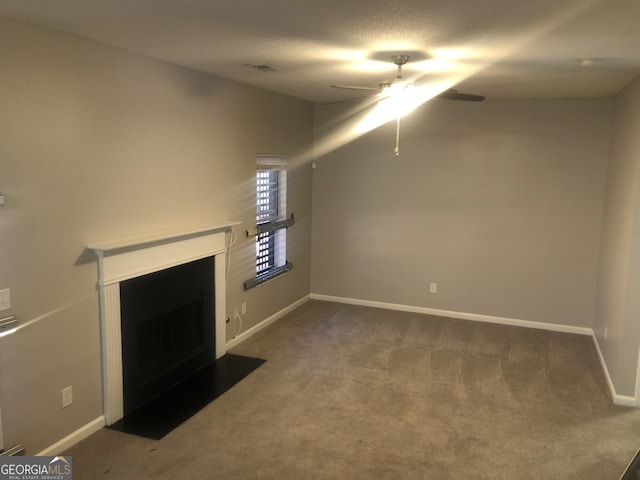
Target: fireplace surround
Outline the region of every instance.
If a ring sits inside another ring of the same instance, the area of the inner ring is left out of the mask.
[[[214,257],[215,313],[213,318],[215,334],[215,359],[221,358],[226,352],[226,334],[225,330],[226,306],[226,235],[237,222],[229,222],[221,225],[203,227],[185,231],[164,232],[146,236],[114,241],[88,244],[87,248],[94,251],[98,259],[98,281],[102,352],[103,390],[103,406],[106,425],[111,425],[124,417],[121,315],[120,294],[121,282],[209,257]]]

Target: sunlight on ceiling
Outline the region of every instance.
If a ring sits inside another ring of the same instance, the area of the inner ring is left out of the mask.
[[[559,27],[595,4],[599,0],[583,0],[544,22],[533,26],[506,41],[502,38],[493,42],[485,37],[479,44],[493,46],[481,52],[475,52],[468,49],[450,49],[442,48],[432,51],[431,58],[408,63],[413,67],[428,74],[415,75],[408,82],[412,88],[406,88],[406,84],[396,91],[384,91],[348,111],[331,125],[327,125],[320,129],[324,135],[314,148],[316,159],[350,142],[390,121],[397,121],[398,129],[396,137],[396,152],[397,154],[400,119],[439,94],[487,68],[498,61],[511,55],[519,49],[534,42],[550,31]],[[353,59],[362,59],[353,63],[353,67],[359,71],[391,71],[392,63],[375,60],[370,60],[371,54],[350,52],[349,57]],[[484,62],[469,63],[463,61],[468,58],[484,58]],[[394,150],[390,140],[390,152]],[[412,51],[410,47],[403,51]]]

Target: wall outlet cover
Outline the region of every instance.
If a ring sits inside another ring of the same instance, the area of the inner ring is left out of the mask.
[[[9,310],[11,307],[10,293],[10,289],[8,288],[6,289],[0,290],[0,311]]]
[[[69,386],[63,389],[62,390],[62,407],[65,408],[69,406],[73,403],[73,395],[72,388],[73,387]]]

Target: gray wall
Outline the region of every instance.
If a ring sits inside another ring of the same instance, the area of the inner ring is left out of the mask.
[[[40,451],[102,414],[98,304],[96,289],[97,267],[93,255],[85,251],[86,244],[202,224],[215,224],[229,219],[243,221],[233,252],[227,302],[230,316],[246,300],[249,312],[243,321],[246,329],[309,293],[310,260],[311,172],[307,157],[312,143],[312,104],[206,75],[43,28],[0,17],[0,191],[6,195],[6,205],[0,209],[0,288],[11,288],[12,311],[27,327],[0,339],[0,384],[5,446],[23,443],[29,455]],[[243,236],[243,229],[255,222],[255,158],[258,153],[288,153],[291,165],[288,205],[299,221],[290,231],[288,258],[296,266],[291,274],[244,294],[241,283],[254,274],[254,241]],[[61,409],[61,388],[73,386],[74,404]],[[235,322],[228,324],[228,339],[236,330]]]
[[[616,97],[614,102],[613,131],[606,191],[598,288],[594,329],[616,391],[620,395],[634,396],[638,356],[640,312],[640,297],[637,293],[640,289],[640,194],[638,190],[640,179],[640,79],[636,79]]]
[[[403,120],[400,159],[393,157],[394,125],[389,124],[319,158],[313,174],[313,237],[311,233],[311,171],[308,164],[313,135],[313,112],[311,104],[163,63],[67,35],[0,17],[0,189],[8,201],[0,210],[0,288],[11,288],[13,310],[27,326],[0,341],[0,396],[5,446],[22,442],[33,455],[102,414],[96,261],[84,248],[87,243],[230,219],[243,221],[232,256],[227,299],[229,315],[244,302],[248,302],[245,330],[310,292],[575,326],[594,327],[619,394],[633,395],[638,345],[637,316],[640,305],[632,300],[640,272],[638,220],[640,197],[637,193],[640,86],[637,82],[613,100],[493,101],[475,105],[434,100]],[[288,183],[290,208],[298,222],[288,233],[288,258],[295,266],[293,273],[245,293],[240,283],[253,275],[254,243],[241,234],[254,220],[254,160],[256,153],[288,153],[292,165]],[[346,126],[338,120],[348,107],[336,105],[315,108],[317,148],[328,130]],[[74,405],[62,410],[60,390],[73,385]],[[605,181],[613,105],[615,109],[610,174]],[[429,282],[438,282],[438,294],[425,292]],[[227,339],[236,331],[235,322],[228,325]],[[603,247],[597,268],[601,232]]]
[[[318,159],[313,182],[312,293],[581,327],[592,327],[612,103],[611,99],[531,101],[491,100],[478,104],[433,100],[402,120],[400,158],[394,158],[395,124],[386,125]],[[316,147],[321,150],[321,137],[330,137],[334,128],[344,128],[343,117],[349,106],[331,105],[316,108]],[[431,282],[438,283],[438,294],[428,294],[425,287]]]

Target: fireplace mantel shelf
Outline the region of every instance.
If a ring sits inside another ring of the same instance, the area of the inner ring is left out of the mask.
[[[147,248],[152,245],[160,245],[174,242],[191,237],[196,237],[222,231],[230,230],[234,226],[242,224],[242,222],[236,221],[228,221],[223,224],[200,226],[189,229],[157,232],[152,234],[111,241],[87,244],[87,248],[94,251],[99,256],[107,256],[113,254]]]

